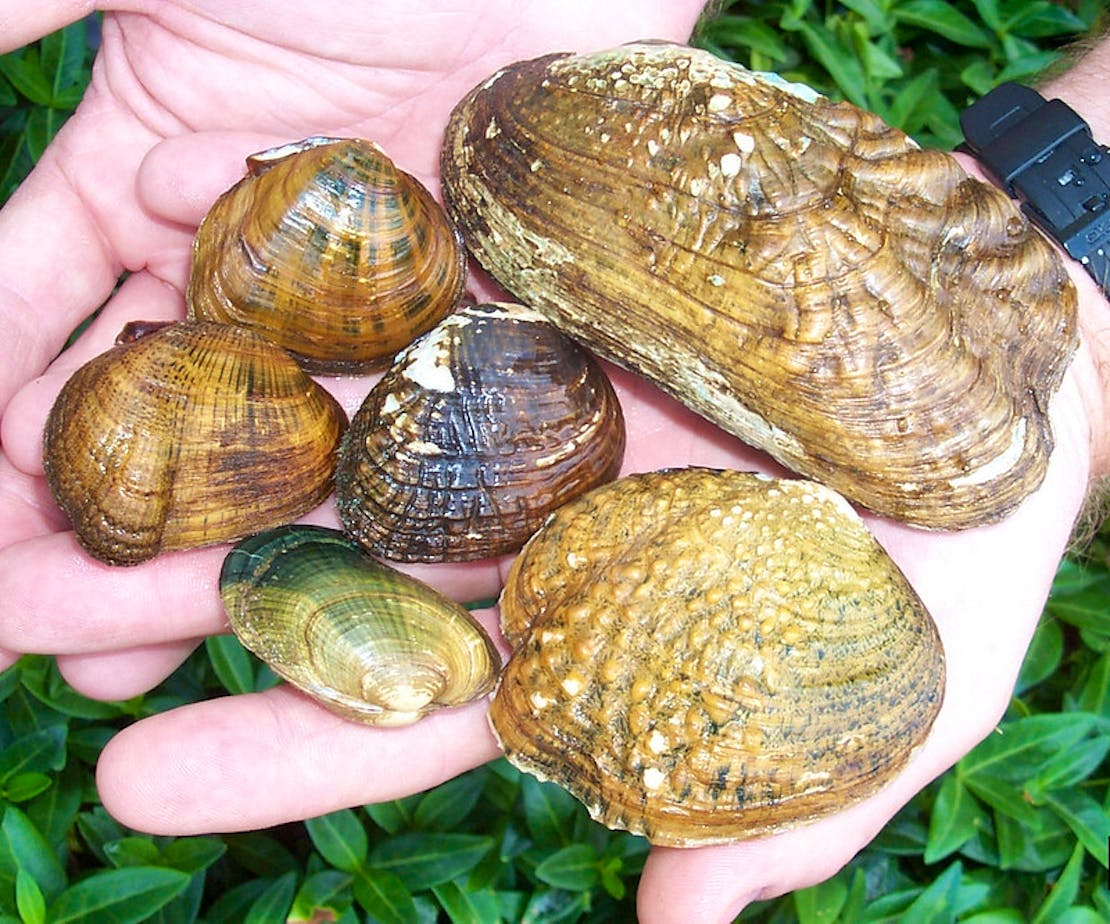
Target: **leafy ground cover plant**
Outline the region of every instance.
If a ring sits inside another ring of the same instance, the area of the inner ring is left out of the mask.
[[[632,920],[634,888],[648,848],[642,839],[599,828],[561,788],[533,781],[499,760],[406,800],[348,809],[302,823],[247,834],[203,837],[155,837],[125,829],[109,817],[97,801],[92,772],[101,747],[120,727],[141,717],[206,697],[262,689],[276,679],[229,636],[211,639],[159,688],[128,702],[100,703],[81,697],[64,683],[50,658],[29,656],[0,676],[0,924],[79,921],[412,922],[607,922]],[[856,859],[826,883],[745,910],[739,920],[758,922],[935,922],[1092,924],[1110,920],[1107,848],[1110,826],[1110,530],[1103,528],[1086,550],[1063,563],[1004,720],[990,737],[912,801]],[[877,0],[749,2],[720,4],[702,25],[697,42],[754,68],[771,69],[876,111],[926,144],[953,145],[958,110],[999,80],[1028,78],[1057,61],[1062,43],[1090,28],[1104,6],[1100,2]],[[0,58],[0,202],[10,194],[78,100],[88,77],[93,32],[81,23]]]

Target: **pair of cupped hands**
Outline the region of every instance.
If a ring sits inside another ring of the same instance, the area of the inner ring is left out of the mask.
[[[0,647],[3,666],[25,653],[52,653],[71,686],[91,697],[120,700],[147,691],[167,676],[205,636],[227,630],[216,587],[225,547],[169,554],[131,569],[97,564],[79,549],[42,478],[41,437],[45,416],[65,378],[83,362],[108,348],[126,320],[181,318],[193,231],[213,200],[243,174],[245,154],[310,135],[359,136],[379,142],[399,166],[436,188],[438,150],[448,112],[465,93],[504,64],[553,51],[587,51],[646,37],[686,40],[701,9],[698,3],[488,2],[415,4],[408,0],[243,4],[217,0],[166,0],[104,15],[102,44],[86,96],[33,172],[0,213]],[[637,905],[643,922],[726,921],[749,902],[816,883],[837,871],[919,790],[987,734],[1001,716],[1086,487],[1089,459],[1087,427],[1070,375],[1054,405],[1057,446],[1045,485],[1003,524],[954,534],[928,533],[870,517],[869,525],[909,578],[937,621],[948,654],[946,701],[928,741],[901,775],[879,794],[819,823],[760,840],[712,848],[653,850],[642,877]],[[177,834],[257,828],[426,790],[497,755],[482,702],[440,713],[404,729],[372,730],[337,718],[297,693],[280,688],[195,704],[137,722],[106,745],[97,778],[104,804],[121,822],[144,831]],[[772,462],[685,410],[641,380],[611,369],[629,423],[625,473],[692,464],[773,471]],[[90,3],[16,1],[10,8],[0,42],[14,48],[86,13]],[[494,596],[509,561],[411,568],[420,577],[461,601]],[[324,379],[351,414],[370,386],[366,379]],[[106,299],[105,309],[72,347],[58,355],[72,329]],[[335,526],[330,503],[308,519]],[[496,611],[478,614],[496,635]],[[473,280],[478,295],[496,296],[488,284]]]

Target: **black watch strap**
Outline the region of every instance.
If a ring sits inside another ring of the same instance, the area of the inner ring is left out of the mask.
[[[1069,107],[1059,99],[1046,100],[1033,89],[1016,83],[1002,83],[962,113],[959,121],[966,141],[959,148],[974,156],[999,186],[1019,202],[1030,219],[1085,267],[1110,299],[1110,149],[1094,140],[1089,126]]]

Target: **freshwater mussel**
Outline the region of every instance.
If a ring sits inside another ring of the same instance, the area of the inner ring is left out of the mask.
[[[456,107],[447,129],[441,163],[445,200],[474,256],[503,286],[596,352],[643,374],[698,412],[783,462],[875,511],[926,527],[961,528],[1001,519],[1041,482],[1053,443],[1046,409],[1077,343],[1076,298],[1060,258],[1001,191],[968,176],[950,154],[924,150],[872,114],[686,46],[644,43],[581,55],[556,54],[508,66],[481,83]]]
[[[331,492],[338,445],[347,421],[340,405],[299,367],[288,353],[256,333],[223,323],[186,321],[161,325],[128,325],[113,347],[80,367],[64,385],[49,413],[44,432],[44,469],[53,497],[72,522],[79,543],[95,558],[115,565],[137,564],[162,552],[223,542],[293,520],[323,502]]]
[[[463,306],[400,354],[354,415],[342,445],[336,476],[337,504],[345,530],[375,554],[399,561],[441,561],[486,558],[518,549],[551,511],[573,497],[616,476],[623,456],[625,433],[622,413],[609,379],[595,359],[540,315],[519,305],[498,303]]]
[[[740,472],[691,468],[628,476],[592,491],[558,510],[530,540],[512,566],[501,599],[502,631],[513,650],[491,705],[490,721],[511,763],[541,778],[559,783],[583,802],[598,822],[644,835],[655,844],[686,846],[731,841],[780,831],[834,813],[875,792],[901,770],[925,738],[942,702],[945,676],[943,649],[934,624],[906,580],[843,497],[813,481],[776,479]]]
[[[406,725],[437,709],[458,705],[487,694],[492,689],[500,659],[487,634],[463,607],[438,594],[432,588],[367,556],[360,547],[337,531],[311,526],[287,526],[252,536],[236,545],[225,560],[220,577],[220,591],[231,627],[243,644],[291,683],[342,717],[373,725]]]
[[[459,300],[465,281],[465,254],[457,231],[428,190],[415,178],[399,169],[379,147],[365,140],[314,137],[256,154],[247,159],[248,175],[216,200],[195,236],[187,300],[191,317],[235,323],[256,329],[293,353],[313,373],[359,373],[384,365],[398,351],[445,316]]]

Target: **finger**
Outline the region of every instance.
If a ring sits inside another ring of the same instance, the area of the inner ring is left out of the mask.
[[[16,469],[4,452],[0,451],[0,548],[37,536],[63,529],[67,526],[65,518],[54,502],[43,479],[34,477]]]
[[[124,265],[101,224],[100,203],[90,200],[73,172],[66,169],[71,156],[80,157],[82,121],[79,111],[64,127],[33,170],[0,211],[0,311],[0,332],[6,345],[8,360],[0,368],[0,410],[18,385],[47,366],[60,349],[70,331],[108,297]],[[103,168],[103,177],[93,178],[116,211],[131,216],[126,204],[129,196],[121,177],[127,173],[126,163],[105,164],[103,152],[94,161]],[[82,173],[90,168],[82,164],[78,171]]]
[[[637,897],[638,918],[641,924],[685,924],[690,921],[726,924],[751,902],[771,898],[824,881],[845,865],[859,849],[877,834],[887,819],[886,809],[877,812],[858,805],[821,824],[770,837],[715,847],[693,848],[654,848],[650,854],[642,874]]]
[[[125,700],[151,690],[178,668],[197,646],[196,639],[122,650],[73,656],[68,655],[58,656],[56,660],[61,674],[75,690],[90,698],[108,701]]]
[[[96,781],[104,806],[123,824],[151,833],[184,834],[256,829],[366,803],[390,800],[428,789],[495,757],[498,751],[485,719],[486,703],[481,701],[435,714],[405,728],[373,728],[338,718],[289,688],[281,687],[258,694],[230,697],[182,707],[135,723],[112,739],[101,754]]]
[[[149,212],[168,222],[195,229],[217,198],[246,175],[246,158],[250,155],[296,139],[266,133],[250,132],[210,131],[175,135],[156,144],[147,152],[139,168],[136,187],[140,201]]]
[[[227,626],[217,590],[218,575],[226,546],[164,555],[137,567],[117,568],[94,560],[79,547],[72,533],[64,532],[37,537],[0,550],[0,647],[43,654],[90,653],[192,639],[224,630]]]
[[[90,13],[93,5],[89,0],[56,0],[50,3],[32,2],[12,2],[7,4],[0,22],[0,53],[12,50],[57,30],[69,24],[79,21]]]

